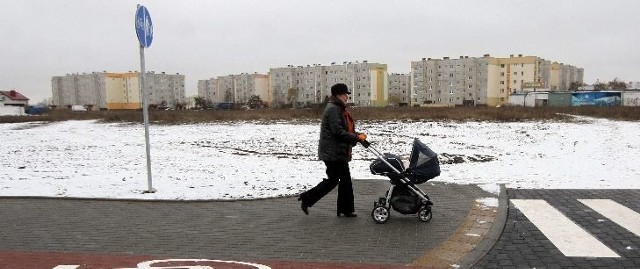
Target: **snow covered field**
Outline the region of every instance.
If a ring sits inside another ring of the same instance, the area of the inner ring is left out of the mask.
[[[0,124],[1,147],[0,162],[0,196],[98,197],[124,199],[179,199],[183,200],[257,198],[296,194],[315,185],[325,176],[324,165],[316,156],[320,122],[253,122],[179,125],[150,125],[151,157],[154,193],[143,193],[147,188],[147,173],[143,125],[139,124],[99,123],[92,121],[67,121],[65,122]],[[474,122],[464,123],[430,122],[357,122],[359,130],[368,133],[369,139],[378,150],[408,157],[414,137],[418,138],[439,154],[443,174],[432,181],[462,184],[477,184],[494,193],[498,191],[498,185],[503,183],[512,188],[570,188],[574,189],[625,188],[640,188],[640,123],[587,118],[581,118],[578,123],[548,122],[506,123]],[[370,174],[368,166],[374,155],[359,146],[354,148],[354,159],[351,163],[352,176],[357,179],[386,179]]]

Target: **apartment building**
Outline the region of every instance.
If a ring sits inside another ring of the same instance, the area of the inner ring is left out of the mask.
[[[69,107],[73,105],[84,105],[94,109],[99,109],[106,108],[106,84],[105,73],[101,73],[93,72],[94,73],[68,74],[64,76],[56,76],[52,77],[52,105],[60,107]]]
[[[273,106],[278,107],[290,105],[298,107],[319,104],[330,96],[330,87],[337,83],[345,83],[352,92],[350,102],[357,106],[385,106],[387,102],[388,77],[386,64],[370,63],[366,61],[360,62],[345,62],[341,65],[334,62],[327,66],[318,64],[303,66],[290,66],[270,69],[269,78]]]
[[[271,102],[271,96],[269,86],[269,79],[268,75],[255,73],[253,74],[244,73],[237,75],[230,75],[198,81],[198,95],[211,103],[237,103],[242,104],[248,102],[252,95],[258,95],[262,101],[268,104]]]
[[[511,55],[507,58],[495,58],[487,54],[482,57],[473,57],[463,56],[453,59],[446,57],[439,59],[424,58],[420,61],[411,61],[411,75],[412,105],[417,106],[431,105],[436,106],[479,105],[495,106],[507,103],[511,93],[527,91],[567,91],[572,82],[583,82],[584,69],[546,60],[536,56]]]
[[[216,102],[218,99],[219,94],[217,86],[217,81],[214,77],[206,80],[198,80],[197,85],[197,91],[198,97],[201,97],[210,102],[215,103],[219,103],[220,101]]]
[[[395,106],[406,106],[410,103],[411,93],[411,74],[401,74],[393,73],[388,75],[388,105]]]
[[[461,55],[459,59],[450,59],[448,56],[441,59],[424,58],[420,61],[411,61],[411,106],[417,106],[429,105],[434,106],[444,106],[486,104],[487,96],[487,84],[488,67],[486,58],[471,58]]]
[[[122,73],[100,72],[73,74],[52,77],[52,104],[59,107],[69,107],[75,105],[82,105],[92,110],[123,109],[142,109],[142,101],[139,80],[139,73],[135,72]],[[152,105],[172,107],[185,102],[184,75],[148,72],[145,76],[145,87],[148,94],[148,103]]]

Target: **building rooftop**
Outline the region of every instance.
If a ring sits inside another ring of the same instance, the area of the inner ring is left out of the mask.
[[[26,97],[18,92],[14,90],[9,90],[11,91],[0,91],[0,95],[3,95],[12,100],[17,101],[27,101],[30,99]]]

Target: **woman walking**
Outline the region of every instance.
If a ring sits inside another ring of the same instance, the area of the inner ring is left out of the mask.
[[[367,137],[365,133],[356,133],[354,121],[350,113],[347,109],[348,98],[351,93],[346,85],[342,83],[338,83],[331,87],[331,97],[329,102],[324,109],[321,126],[318,153],[319,159],[325,162],[327,178],[311,189],[301,194],[299,198],[303,212],[308,215],[308,209],[338,185],[337,211],[337,216],[356,217],[354,205],[354,198],[349,166],[348,163],[351,159],[352,148],[356,143],[365,141]]]

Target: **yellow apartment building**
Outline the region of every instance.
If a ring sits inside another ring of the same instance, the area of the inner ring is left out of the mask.
[[[568,91],[571,82],[583,82],[584,69],[546,60],[536,56],[511,55],[507,58],[496,58],[487,54],[482,57],[474,57],[462,56],[458,59],[451,59],[447,57],[440,59],[423,58],[422,61],[413,61],[411,77],[411,106],[440,106],[479,105],[496,106],[508,103],[511,93],[531,91]]]
[[[107,72],[99,72],[76,74],[68,74],[64,76],[52,76],[52,104],[59,107],[70,107],[74,105],[81,105],[93,110],[132,109],[142,109],[142,101],[139,80],[139,73],[135,72],[121,73]],[[149,104],[164,107],[175,107],[185,102],[184,75],[148,72],[145,75],[145,85]]]

